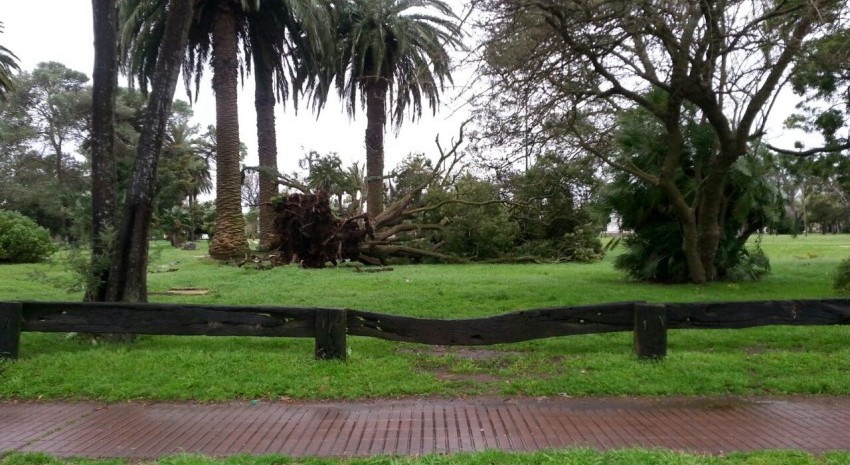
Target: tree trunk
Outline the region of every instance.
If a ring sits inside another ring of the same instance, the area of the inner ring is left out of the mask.
[[[367,126],[365,135],[367,183],[367,211],[373,218],[378,216],[383,210],[383,183],[384,161],[384,144],[383,140],[386,122],[386,94],[388,90],[388,82],[379,78],[370,80],[365,87],[367,115]]]
[[[196,228],[195,217],[195,198],[194,194],[188,195],[189,208],[190,228],[188,241],[195,242],[196,238],[195,232]]]
[[[107,293],[107,301],[147,302],[146,279],[150,228],[158,160],[162,148],[166,125],[170,114],[173,97],[187,44],[189,28],[193,14],[194,0],[170,0],[164,34],[160,47],[152,81],[152,89],[142,116],[142,131],[138,144],[132,179],[127,191],[122,221],[118,234],[117,244],[112,256]]]
[[[685,140],[680,126],[681,100],[670,95],[668,99],[667,116],[665,120],[668,148],[659,175],[659,186],[665,193],[672,203],[675,214],[682,229],[682,248],[686,261],[691,282],[699,284],[704,283],[707,279],[707,271],[701,259],[699,244],[699,236],[698,219],[693,208],[688,202],[684,194],[676,183],[676,176],[682,164],[682,155],[685,145]]]
[[[239,62],[238,56],[237,18],[230,0],[219,0],[215,5],[213,32],[213,87],[216,103],[217,172],[216,177],[216,231],[209,248],[210,255],[217,260],[243,259],[249,251],[245,234],[245,223],[241,208],[241,196],[240,147],[237,99]]]
[[[711,171],[702,184],[700,192],[701,200],[697,208],[698,243],[700,259],[705,270],[706,280],[713,281],[719,277],[716,265],[716,259],[721,237],[721,216],[725,214],[720,207],[723,202],[723,192],[726,180],[726,174],[730,169],[723,167],[713,167]]]
[[[263,53],[262,47],[254,47],[253,52],[255,87],[255,107],[257,118],[257,133],[259,166],[271,172],[277,172],[277,155],[275,117],[274,110],[276,102],[274,91],[274,77],[271,65]],[[278,194],[276,177],[260,170],[259,177],[259,250],[268,250],[275,237],[274,230],[274,220],[275,214],[271,202],[272,198]]]
[[[109,273],[110,235],[114,234],[117,220],[117,177],[114,148],[115,144],[115,122],[114,111],[117,88],[118,62],[118,30],[117,7],[115,0],[92,0],[95,48],[95,61],[93,73],[92,96],[91,157],[92,203],[92,230],[90,279],[87,285],[85,301],[105,301]]]

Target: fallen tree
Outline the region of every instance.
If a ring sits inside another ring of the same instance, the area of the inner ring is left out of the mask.
[[[450,203],[477,204],[493,203],[497,201],[481,203],[469,202],[459,198],[440,202],[434,205],[424,205],[422,192],[433,186],[442,186],[451,180],[453,174],[463,167],[458,149],[463,142],[463,125],[449,150],[444,150],[438,137],[435,142],[441,156],[425,180],[412,188],[375,217],[362,212],[347,218],[337,218],[330,205],[330,195],[322,189],[312,193],[309,186],[292,177],[278,174],[278,183],[298,192],[279,197],[271,203],[275,214],[273,235],[268,256],[273,264],[297,264],[306,268],[320,268],[330,263],[335,265],[341,261],[348,260],[374,265],[385,265],[390,257],[405,258],[417,261],[428,258],[452,262],[461,261],[457,257],[439,252],[439,243],[423,246],[420,240],[415,247],[409,244],[427,231],[440,230],[444,225],[419,222],[424,213],[438,209]]]

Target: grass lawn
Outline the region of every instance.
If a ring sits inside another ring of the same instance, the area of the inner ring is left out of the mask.
[[[280,456],[237,456],[221,459],[216,459],[193,456],[180,456],[165,458],[150,463],[158,465],[490,465],[494,464],[507,465],[710,465],[845,465],[850,462],[850,453],[835,452],[817,456],[795,451],[771,451],[751,453],[735,453],[724,456],[703,456],[661,451],[649,451],[636,449],[605,452],[601,452],[585,449],[514,454],[494,451],[470,454],[432,455],[417,457],[382,457],[343,459],[320,459],[316,458],[296,459]],[[114,460],[62,459],[39,454],[12,454],[0,459],[0,465],[126,465],[126,461]]]
[[[350,337],[348,362],[317,362],[312,359],[312,339],[173,337],[143,336],[131,345],[93,344],[59,334],[24,333],[19,361],[0,364],[0,398],[32,399],[181,400],[363,398],[432,395],[526,395],[533,396],[769,394],[850,394],[850,327],[768,327],[743,330],[670,331],[668,359],[660,363],[638,362],[631,353],[631,333],[563,337],[483,348],[445,348]],[[149,281],[152,301],[221,304],[343,307],[434,318],[478,317],[531,308],[636,300],[655,302],[832,298],[831,277],[841,259],[850,257],[850,236],[813,236],[803,237],[764,237],[762,245],[772,262],[773,274],[760,283],[715,283],[708,285],[655,285],[630,282],[612,268],[610,258],[595,264],[519,265],[436,265],[396,266],[393,272],[357,274],[351,266],[316,271],[285,267],[266,271],[222,266],[202,257],[203,251],[175,251],[165,243],[156,243]],[[63,291],[71,279],[61,258],[43,265],[0,265],[0,300],[79,300],[82,294]],[[174,287],[201,287],[211,289],[210,295],[177,297],[158,294]]]

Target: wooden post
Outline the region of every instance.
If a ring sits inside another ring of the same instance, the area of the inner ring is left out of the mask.
[[[19,302],[0,302],[0,359],[16,359],[19,353],[20,337],[22,322],[22,304]]]
[[[666,356],[667,348],[667,314],[665,305],[656,305],[641,303],[635,303],[635,310],[634,339],[634,353],[641,359],[662,359]]]
[[[346,340],[347,326],[347,311],[344,309],[316,309],[315,332],[315,358],[318,360],[328,360],[332,359],[345,360],[347,353],[347,344]]]

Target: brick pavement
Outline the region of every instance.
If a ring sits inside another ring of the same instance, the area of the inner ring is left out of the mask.
[[[817,454],[830,450],[850,450],[850,398],[812,397],[781,398],[600,398],[496,399],[492,398],[387,400],[346,403],[237,402],[220,404],[149,403],[70,403],[0,402],[0,451],[39,451],[60,456],[151,458],[185,452],[214,455],[279,453],[294,456],[360,456],[382,454],[411,455],[492,449],[519,451],[573,447],[604,449],[631,447],[662,448],[709,454],[762,449],[803,449]]]

